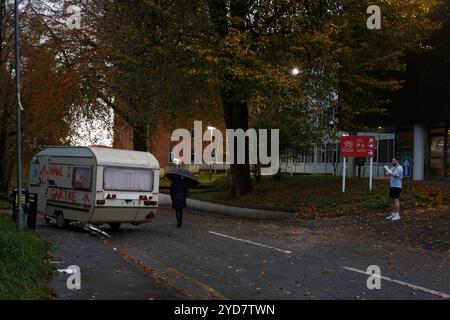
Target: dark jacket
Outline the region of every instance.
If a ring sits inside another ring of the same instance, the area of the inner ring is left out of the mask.
[[[186,186],[184,182],[180,180],[175,180],[171,185],[170,190],[170,194],[172,202],[172,208],[177,208],[177,209],[186,207],[186,200],[188,195],[188,191]]]

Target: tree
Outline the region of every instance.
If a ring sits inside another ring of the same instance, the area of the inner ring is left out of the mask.
[[[195,106],[213,98],[204,91],[202,96],[191,95],[192,77],[189,77],[190,63],[190,57],[178,44],[181,25],[178,18],[182,13],[178,7],[176,1],[140,1],[131,6],[125,3],[119,1],[111,3],[100,26],[101,34],[101,44],[106,47],[110,57],[110,77],[107,83],[115,100],[126,106],[128,115],[128,122],[133,128],[133,138],[135,149],[145,151],[149,149],[148,138],[154,134],[158,127],[169,120],[173,123],[184,115],[195,113]]]
[[[49,42],[44,42],[44,26],[36,9],[36,3],[31,1],[22,1],[20,15],[22,66],[22,104],[24,108],[22,121],[24,162],[26,163],[36,151],[47,145],[61,144],[65,142],[70,130],[70,115],[66,112],[74,102],[76,96],[73,91],[73,83],[78,80],[72,74],[61,68]],[[0,191],[7,191],[14,163],[15,127],[15,106],[16,102],[14,78],[15,53],[14,46],[14,26],[13,1],[1,0],[0,5],[0,127]]]
[[[392,125],[408,125],[420,123],[431,122],[437,123],[450,118],[450,77],[450,0],[445,0],[433,10],[430,16],[433,22],[439,24],[438,28],[434,30],[430,38],[423,43],[421,51],[408,51],[405,60],[407,67],[404,71],[394,73],[393,76],[400,81],[404,81],[404,86],[398,91],[391,94],[391,102],[387,104],[388,114],[383,120]]]
[[[173,40],[191,54],[191,60],[196,61],[194,76],[201,77],[200,85],[213,88],[218,92],[224,112],[226,128],[247,130],[251,119],[268,124],[272,123],[284,129],[285,145],[292,144],[292,137],[311,136],[311,121],[316,123],[315,133],[326,130],[331,115],[337,115],[340,129],[354,129],[355,119],[365,113],[380,112],[380,106],[386,97],[386,91],[397,89],[400,82],[387,76],[388,72],[405,67],[402,58],[405,50],[417,47],[432,27],[426,15],[437,1],[431,0],[419,2],[382,1],[383,27],[381,31],[371,32],[366,27],[368,1],[343,0],[339,1],[281,0],[277,1],[247,0],[216,1],[212,0],[183,1],[179,0],[176,6],[185,13],[183,27]],[[231,164],[231,194],[238,197],[251,192],[250,165]],[[301,73],[294,78],[289,72],[295,66]]]
[[[325,46],[321,44],[320,34],[328,32],[323,27],[323,22],[327,14],[327,6],[315,1],[255,1],[237,0],[226,2],[209,0],[193,2],[191,20],[197,35],[185,36],[183,44],[200,60],[198,73],[208,75],[208,84],[212,84],[219,94],[223,108],[225,123],[228,129],[248,129],[251,115],[270,106],[281,106],[285,103],[306,100],[300,84],[303,77],[292,77],[290,71],[294,66],[304,70],[311,66],[320,66],[323,62]],[[249,164],[239,164],[231,163],[231,195],[238,197],[252,191]]]
[[[1,0],[0,3],[0,84],[0,193],[8,189],[10,177],[11,165],[11,160],[9,155],[12,150],[11,139],[14,130],[11,121],[13,116],[14,94],[14,82],[12,76],[12,71],[8,64],[10,60],[13,43],[12,22],[10,18],[12,10],[11,3],[5,0]]]
[[[310,74],[300,82],[308,97],[300,107],[284,108],[280,119],[288,117],[290,112],[297,122],[303,119],[304,123],[297,126],[290,126],[284,121],[280,121],[282,136],[287,137],[281,144],[285,151],[308,152],[308,145],[325,143],[328,139],[335,141],[329,134],[329,124],[337,125],[336,130],[344,130],[352,132],[366,129],[369,124],[379,126],[379,119],[386,114],[386,103],[392,98],[392,93],[401,88],[403,84],[401,77],[397,76],[398,72],[405,69],[406,62],[405,55],[409,52],[422,51],[423,45],[430,33],[437,25],[431,21],[429,14],[439,2],[433,0],[416,2],[394,1],[378,1],[382,14],[382,30],[368,30],[366,24],[366,9],[372,3],[368,1],[338,1],[333,5],[329,3],[326,26],[323,30],[333,30],[320,34],[323,41],[322,46],[328,48],[328,52],[324,56],[320,65],[313,64],[304,71]],[[317,125],[310,125],[318,119]],[[295,111],[304,115],[296,115]],[[329,153],[334,154],[330,148]]]
[[[388,76],[390,72],[404,67],[403,56],[405,50],[416,48],[433,27],[426,16],[437,0],[414,1],[392,0],[380,1],[383,14],[382,30],[371,31],[366,26],[368,1],[346,0],[241,0],[219,1],[209,0],[135,1],[131,7],[120,1],[103,0],[83,2],[77,1],[87,18],[81,29],[68,32],[63,11],[56,0],[41,1],[41,16],[47,26],[47,35],[62,70],[71,70],[76,83],[78,103],[77,108],[87,113],[107,107],[112,109],[134,128],[135,149],[147,149],[147,138],[155,128],[155,122],[182,117],[188,105],[194,110],[211,102],[223,108],[224,121],[228,129],[248,129],[251,124],[259,123],[283,129],[282,146],[299,145],[298,141],[304,137],[317,136],[326,129],[332,116],[337,116],[339,129],[355,129],[355,120],[370,112],[379,112],[389,90],[398,89],[400,81]],[[231,164],[231,194],[238,197],[251,192],[250,166],[246,164]],[[295,78],[290,72],[295,66],[299,71]]]
[[[132,6],[121,1],[100,0],[96,1],[70,1],[63,4],[57,0],[41,1],[41,15],[47,26],[47,34],[62,65],[66,68],[75,71],[79,78],[78,87],[79,102],[74,111],[80,113],[76,117],[87,118],[94,118],[110,109],[133,129],[134,150],[147,151],[152,147],[149,143],[149,139],[158,127],[168,120],[173,124],[184,114],[204,113],[209,100],[215,99],[213,92],[203,91],[203,95],[191,96],[192,77],[187,77],[192,70],[190,61],[185,50],[178,45],[178,37],[180,33],[183,11],[177,7],[178,1],[135,1]],[[67,17],[66,12],[70,5],[75,5],[82,14],[80,28],[69,29],[66,24]]]
[[[337,108],[340,129],[351,131],[362,129],[374,119],[380,118],[386,111],[385,107],[393,92],[401,88],[404,83],[394,75],[405,69],[406,63],[405,56],[407,52],[420,51],[424,42],[436,26],[430,19],[429,13],[440,2],[436,0],[408,1],[398,0],[378,1],[382,15],[382,24],[380,30],[368,30],[365,23],[368,16],[365,11],[372,1],[348,0],[342,0],[338,13],[333,18],[333,23],[337,29],[336,35],[332,39],[335,43],[335,52],[339,53],[336,60],[336,92],[339,98]]]

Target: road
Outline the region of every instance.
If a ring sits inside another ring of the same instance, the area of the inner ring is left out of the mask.
[[[64,288],[67,275],[57,275],[52,282],[60,299],[255,299],[446,299],[450,293],[450,236],[450,214],[407,214],[401,222],[393,223],[380,216],[353,217],[291,222],[267,222],[245,221],[197,213],[188,213],[185,218],[185,225],[180,229],[175,228],[175,217],[171,210],[161,209],[152,223],[138,227],[126,225],[109,240],[99,239],[76,229],[59,230],[40,221],[38,231],[54,242],[53,251],[54,259],[62,261],[56,265],[63,268],[73,264],[81,266],[83,286],[80,292],[71,292]],[[367,285],[368,276],[364,273],[372,264],[381,267],[381,290],[368,290]],[[106,225],[104,231],[110,231]]]

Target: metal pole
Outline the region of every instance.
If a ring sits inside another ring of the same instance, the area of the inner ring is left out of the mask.
[[[343,160],[343,177],[342,188],[342,192],[345,193],[346,191],[346,157],[344,157]]]
[[[21,101],[20,73],[20,40],[19,17],[19,0],[15,0],[15,36],[16,58],[15,74],[16,76],[16,92],[17,96],[16,115],[16,148],[17,170],[17,191],[18,201],[16,210],[17,218],[17,225],[18,229],[23,229],[25,225],[25,220],[24,213],[22,205],[22,187],[21,183],[22,173],[21,145],[21,114],[22,110]]]
[[[369,187],[370,191],[373,191],[373,159],[371,156],[370,161],[370,170]]]

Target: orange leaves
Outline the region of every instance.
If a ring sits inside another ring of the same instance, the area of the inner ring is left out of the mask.
[[[27,55],[27,66],[28,72],[25,73],[23,79],[23,86],[24,104],[26,111],[24,119],[24,130],[25,140],[31,148],[38,148],[46,144],[61,144],[67,136],[69,132],[69,109],[71,105],[71,99],[74,94],[73,90],[75,86],[73,75],[68,74],[57,70],[54,55],[44,46],[39,47],[30,47],[24,50]]]

